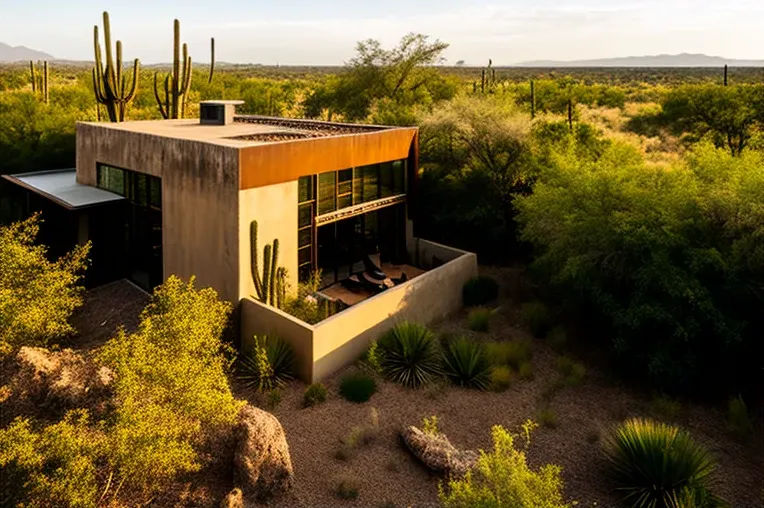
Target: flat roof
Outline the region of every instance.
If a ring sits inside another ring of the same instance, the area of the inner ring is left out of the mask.
[[[41,171],[8,175],[2,175],[5,179],[51,200],[70,210],[78,209],[126,199],[117,194],[94,187],[76,183],[76,169],[64,169],[62,170]]]
[[[198,118],[188,119],[131,121],[115,123],[103,122],[81,122],[86,124],[102,128],[154,135],[169,138],[200,141],[239,148],[311,138],[344,136],[364,134],[399,128],[394,127],[360,124],[351,124],[300,119],[291,119],[250,115],[235,115],[233,123],[225,125],[202,125]]]

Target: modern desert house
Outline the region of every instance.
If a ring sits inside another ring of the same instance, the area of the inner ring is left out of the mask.
[[[349,124],[233,114],[236,101],[206,101],[200,105],[200,119],[137,121],[118,123],[78,123],[76,133],[76,169],[4,175],[5,196],[0,211],[7,217],[19,218],[40,209],[48,227],[47,240],[62,251],[76,242],[92,241],[90,280],[99,283],[126,277],[148,291],[172,274],[185,278],[195,275],[198,285],[214,287],[223,299],[236,303],[242,343],[246,344],[256,334],[278,334],[294,347],[299,377],[314,382],[359,356],[374,338],[403,318],[428,323],[460,308],[463,283],[477,274],[476,256],[415,237],[418,129]],[[279,240],[278,262],[291,289],[320,269],[320,290],[316,297],[339,303],[344,310],[312,326],[258,300],[253,279],[251,222],[256,221],[259,247]]]

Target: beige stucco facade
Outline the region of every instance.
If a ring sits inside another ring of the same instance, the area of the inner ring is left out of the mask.
[[[256,334],[277,334],[290,343],[296,354],[298,377],[313,383],[359,357],[371,341],[403,319],[426,323],[441,319],[461,306],[462,285],[478,272],[475,255],[413,237],[413,227],[408,213],[405,243],[414,264],[431,270],[366,300],[312,327],[253,298],[255,292],[251,272],[250,223],[258,221],[258,253],[262,270],[263,246],[279,239],[278,265],[287,269],[289,286],[296,289],[298,272],[298,177],[404,159],[408,160],[408,193],[416,189],[415,177],[418,165],[418,132],[416,128],[388,128],[254,117],[247,117],[228,125],[200,125],[199,120],[180,120],[77,124],[77,183],[96,187],[98,163],[161,178],[162,265],[164,278],[172,274],[187,279],[195,275],[198,286],[213,287],[222,298],[238,305],[241,343],[245,348]],[[289,137],[300,131],[305,139],[278,141],[286,130]]]

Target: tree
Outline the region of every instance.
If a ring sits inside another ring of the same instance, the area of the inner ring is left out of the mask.
[[[86,266],[90,244],[76,246],[71,252],[55,261],[49,261],[46,256],[47,250],[45,246],[34,243],[39,231],[40,215],[36,214],[26,220],[0,227],[0,306],[0,354],[7,354],[20,346],[31,345],[44,345],[52,340],[59,339],[74,332],[68,320],[72,312],[81,305],[81,288],[78,283]]]
[[[465,61],[463,60],[459,60],[455,62],[455,66],[458,67],[463,67],[465,65]]]
[[[215,291],[210,288],[195,290],[193,277],[187,284],[172,275],[164,284],[156,289],[149,304],[143,311],[138,332],[131,334],[121,331],[105,345],[99,358],[116,373],[114,385],[116,407],[111,438],[110,465],[121,479],[151,489],[160,488],[163,482],[179,473],[197,470],[200,466],[196,449],[208,431],[233,423],[243,403],[233,398],[226,375],[230,350],[220,341],[230,310],[230,304],[219,300]]]
[[[674,126],[676,131],[691,133],[693,141],[709,134],[716,147],[726,147],[732,155],[740,155],[747,146],[751,138],[754,125],[764,125],[764,87],[760,86],[741,85],[724,87],[707,84],[705,85],[684,85],[671,91],[663,103],[663,115],[665,120]]]
[[[357,55],[345,65],[345,71],[335,79],[329,79],[308,97],[306,112],[315,116],[322,110],[339,113],[349,120],[359,120],[367,117],[374,102],[383,99],[389,99],[399,103],[409,105],[428,102],[433,99],[432,93],[445,78],[441,77],[436,70],[428,67],[442,60],[441,54],[449,45],[438,40],[431,42],[426,35],[410,33],[402,38],[398,46],[389,50],[384,48],[378,40],[370,39],[358,42],[356,49]]]

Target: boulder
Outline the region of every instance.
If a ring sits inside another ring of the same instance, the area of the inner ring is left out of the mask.
[[[252,495],[258,499],[264,499],[284,493],[291,489],[294,483],[294,474],[285,434],[281,425],[274,415],[247,404],[241,411],[235,433],[236,447],[234,458],[234,484],[242,489],[246,496]]]
[[[238,488],[234,488],[223,500],[220,505],[220,508],[244,508],[243,495],[242,491]]]
[[[103,396],[111,384],[113,373],[106,367],[98,366],[72,350],[52,351],[43,348],[31,347],[22,347],[16,355],[16,372],[11,381],[12,392],[18,397],[41,399],[69,407],[76,407]]]
[[[470,450],[459,450],[453,446],[445,435],[440,433],[426,433],[413,426],[408,426],[401,434],[401,438],[413,455],[432,471],[445,474],[454,477],[460,477],[474,467],[479,456],[477,452]]]

